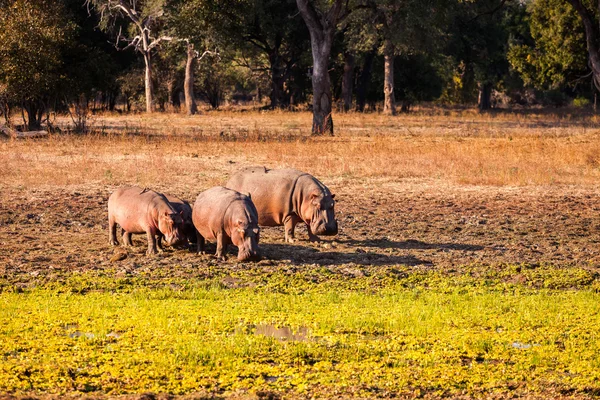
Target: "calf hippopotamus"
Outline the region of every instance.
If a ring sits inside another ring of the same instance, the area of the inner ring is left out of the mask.
[[[162,250],[161,240],[164,236],[166,244],[171,246],[180,243],[184,240],[182,214],[175,210],[164,195],[146,188],[134,187],[122,187],[112,193],[108,201],[109,242],[113,245],[119,245],[116,236],[116,224],[120,225],[122,229],[124,246],[132,246],[131,235],[136,234],[146,233],[148,242],[147,254],[155,254],[158,248]]]
[[[165,196],[175,211],[181,215],[183,220],[183,233],[184,235],[190,243],[196,243],[196,230],[194,227],[192,219],[192,208],[188,202],[177,197],[169,194],[164,193]]]
[[[309,240],[318,242],[319,238],[315,235],[337,235],[338,227],[334,212],[334,197],[326,186],[310,174],[293,169],[270,170],[264,167],[249,167],[239,171],[232,176],[227,183],[225,187],[250,195],[257,209],[259,217],[259,224],[263,226],[277,226],[284,225],[286,242],[292,243],[294,239],[294,230],[297,223],[304,221],[307,225]]]
[[[217,242],[216,257],[224,259],[228,244],[232,243],[238,247],[238,260],[243,261],[260,259],[260,252],[258,247],[259,237],[258,215],[256,209],[250,197],[232,190],[222,187],[214,187],[199,194],[194,204],[192,217],[197,233],[198,254],[204,251],[205,239]]]

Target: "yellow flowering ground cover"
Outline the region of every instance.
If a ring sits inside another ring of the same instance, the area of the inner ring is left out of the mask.
[[[467,267],[459,274],[432,272],[413,272],[402,266],[368,269],[363,277],[350,278],[327,268],[306,266],[301,273],[273,272],[258,281],[260,266],[235,273],[236,287],[225,285],[220,274],[210,279],[176,279],[145,276],[123,278],[110,273],[87,273],[23,290],[3,279],[0,297],[0,392],[19,394],[101,393],[111,395],[146,392],[180,394],[204,392],[216,395],[270,393],[292,396],[388,396],[392,394],[443,396],[522,394],[591,395],[600,391],[600,297],[597,277],[583,269],[555,269],[550,266]],[[527,284],[509,283],[504,279],[517,269],[529,278]]]

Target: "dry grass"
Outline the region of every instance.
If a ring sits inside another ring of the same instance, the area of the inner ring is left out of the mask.
[[[399,179],[406,178],[431,179],[456,184],[481,185],[596,185],[600,176],[600,133],[595,118],[568,114],[496,114],[480,115],[471,111],[442,111],[422,110],[418,113],[391,118],[376,114],[335,115],[336,137],[309,138],[311,115],[305,112],[212,112],[192,117],[176,114],[135,115],[125,116],[112,115],[96,116],[94,120],[94,134],[84,136],[70,135],[53,135],[47,139],[23,140],[3,140],[0,144],[0,184],[11,186],[106,184],[136,183],[142,185],[182,185],[194,182],[201,186],[221,183],[225,175],[244,165],[261,164],[273,167],[292,166],[325,177],[346,179],[369,178]],[[66,128],[69,120],[58,118],[59,124]]]

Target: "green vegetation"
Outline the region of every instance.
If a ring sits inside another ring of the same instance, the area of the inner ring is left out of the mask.
[[[265,391],[333,397],[345,394],[364,396],[384,395],[394,392],[433,395],[511,393],[596,393],[600,390],[599,277],[585,269],[527,265],[469,266],[445,272],[416,270],[407,267],[307,266],[285,269],[260,265],[228,268],[200,266],[194,279],[175,279],[159,270],[135,275],[118,272],[73,275],[49,279],[5,277],[0,282],[0,392],[29,393],[103,392],[108,394],[154,392],[181,394],[200,392],[220,393]],[[296,336],[287,339],[269,335],[278,327],[289,327]]]

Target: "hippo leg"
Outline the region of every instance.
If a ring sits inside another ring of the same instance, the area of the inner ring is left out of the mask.
[[[196,235],[197,253],[200,254],[204,254],[205,252],[205,240],[203,236],[197,231],[196,230]]]
[[[285,242],[292,243],[294,242],[294,235],[295,227],[299,221],[299,218],[295,216],[287,216],[284,221],[285,238]]]
[[[158,249],[158,250],[162,252],[164,249],[162,245],[162,240],[163,236],[162,233],[158,232],[156,236],[156,241]]]
[[[132,234],[128,232],[126,232],[123,228],[122,230],[122,236],[124,244],[124,246],[133,246],[132,239]]]
[[[148,230],[147,235],[148,246],[147,253],[149,255],[155,254],[157,253],[157,249],[155,236],[154,232]]]
[[[109,214],[109,244],[115,246],[119,244],[116,238],[116,222],[113,216]]]
[[[318,236],[314,235],[310,227],[310,225],[307,225],[307,229],[309,237],[309,241],[312,242],[320,242],[321,240]]]
[[[218,259],[225,261],[227,259],[226,254],[225,256],[227,250],[228,244],[227,239],[226,239],[224,234],[223,233],[219,233],[218,235],[217,233],[217,249],[215,255]]]

